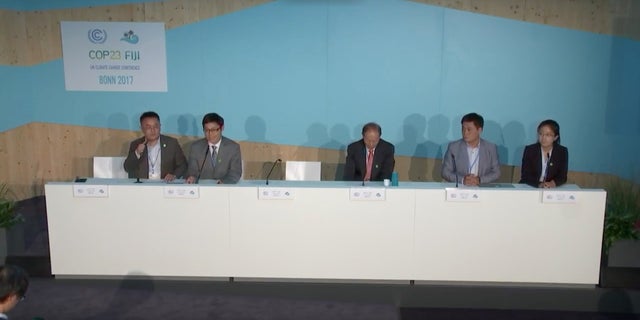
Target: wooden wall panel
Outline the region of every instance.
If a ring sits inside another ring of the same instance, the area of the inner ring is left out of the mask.
[[[612,16],[611,20],[612,34],[621,36],[637,40],[640,40],[640,1],[611,1],[609,9],[610,9]]]
[[[560,1],[538,0],[526,0],[525,21],[551,25],[580,30],[584,30],[604,34],[608,34],[612,32],[611,21],[611,13],[609,9],[609,0],[577,1]]]
[[[459,10],[485,14],[517,20],[525,20],[525,14],[526,0],[495,0],[491,1],[481,0],[412,0],[412,1]]]
[[[62,57],[60,29],[59,21],[65,19],[66,14],[59,10],[53,10],[51,11],[40,11],[26,12],[27,47],[27,51],[24,57],[29,64],[34,64],[40,62],[45,62],[53,59],[52,57]]]
[[[0,64],[9,65],[15,65],[24,60],[27,46],[25,39],[27,38],[26,33],[26,29],[25,14],[17,11],[4,10],[0,10]]]
[[[43,184],[50,181],[69,181],[78,176],[92,176],[92,157],[97,156],[125,156],[130,141],[142,134],[136,131],[119,130],[45,123],[31,123],[8,131],[0,133],[0,176],[0,182],[8,183],[20,200],[44,194]],[[249,180],[265,178],[274,160],[322,161],[322,180],[341,180],[344,167],[345,152],[339,150],[239,141],[242,151],[245,169],[244,178]],[[401,181],[441,181],[440,175],[441,159],[396,156],[396,170]],[[619,178],[611,175],[576,172],[569,172],[569,183],[575,183],[584,187],[605,187]],[[499,182],[518,182],[520,167],[502,166],[502,176]],[[177,136],[187,155],[191,143],[201,137],[185,136]],[[273,172],[273,180],[284,178],[284,163]]]
[[[144,21],[165,22],[168,29],[210,18],[269,2],[272,0],[169,0],[162,2],[158,2],[53,10],[19,12],[0,9],[0,64],[15,65],[31,65],[61,58],[61,46],[59,22],[63,20],[76,21]],[[630,0],[594,0],[588,1],[558,0],[412,0],[417,2],[525,21],[597,33],[618,35],[640,40],[640,1]]]
[[[272,0],[237,0],[233,1],[223,0],[168,0],[163,2],[142,3],[107,6],[37,11],[22,11],[0,10],[0,48],[6,48],[0,50],[0,64],[9,65],[32,65],[62,58],[60,28],[60,21],[127,21],[150,22],[164,22],[167,29],[176,27],[240,10],[271,1]]]
[[[114,130],[86,127],[77,127],[44,123],[31,123],[11,130],[0,133],[0,157],[5,159],[0,167],[0,180],[9,183],[20,198],[28,198],[43,194],[43,183],[49,181],[60,181],[69,180],[77,176],[88,176],[91,172],[93,156],[100,156],[124,154],[126,150],[126,141],[131,140],[137,135],[132,131]]]
[[[481,0],[411,0],[418,2],[455,9],[479,13],[512,19],[596,33],[616,35],[640,40],[640,27],[633,23],[640,20],[640,2],[636,0],[523,0],[495,0],[491,1]]]

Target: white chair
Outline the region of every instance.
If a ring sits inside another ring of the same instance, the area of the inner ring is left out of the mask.
[[[286,161],[286,165],[285,180],[294,181],[321,181],[321,162],[317,161]]]
[[[128,178],[128,175],[123,166],[125,157],[93,157],[93,178]]]

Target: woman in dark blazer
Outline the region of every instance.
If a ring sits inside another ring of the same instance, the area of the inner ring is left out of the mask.
[[[559,124],[553,120],[545,120],[540,123],[537,129],[538,133],[538,142],[527,146],[524,151],[522,161],[520,183],[524,183],[535,187],[546,188],[551,188],[559,186],[567,182],[568,162],[568,149],[560,144],[560,131]]]

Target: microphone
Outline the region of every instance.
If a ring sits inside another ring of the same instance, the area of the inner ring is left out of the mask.
[[[451,153],[451,157],[453,161],[453,171],[454,169],[456,183],[455,187],[458,188],[458,179],[457,168],[455,160],[455,157],[453,153]]]
[[[266,185],[269,185],[269,179],[271,174],[278,163],[282,161],[281,159],[276,159],[278,160],[275,160],[266,178]]]
[[[209,148],[208,143],[205,149],[205,156],[201,165],[198,171],[198,174],[195,181],[195,184],[198,184],[204,165],[206,162],[208,156],[209,150]]]
[[[139,159],[137,160],[139,161],[138,165],[138,169],[136,172],[136,179],[135,183],[142,183],[142,181],[140,181],[140,166],[142,162],[143,156],[144,155],[146,150],[147,150],[147,142],[146,137],[143,142],[143,143],[145,146],[145,148],[141,154]]]

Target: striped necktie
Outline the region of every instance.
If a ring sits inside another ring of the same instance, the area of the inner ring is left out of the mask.
[[[215,169],[217,157],[217,149],[215,145],[211,145],[209,146],[211,159],[212,163],[212,167],[214,167]]]
[[[368,149],[368,156],[366,162],[366,174],[364,180],[366,181],[370,181],[371,179],[371,174],[373,161],[374,153],[374,149]]]

